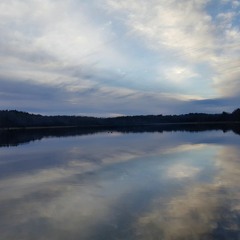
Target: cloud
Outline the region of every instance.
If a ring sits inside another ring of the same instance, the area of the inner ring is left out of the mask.
[[[89,63],[92,64],[97,62],[103,66],[109,63],[119,65],[119,63],[123,64],[124,60],[120,53],[110,46],[110,41],[112,34],[109,28],[99,29],[99,25],[95,24],[84,11],[86,7],[84,3],[74,6],[75,1],[60,1],[56,4],[49,1],[40,2],[36,0],[32,1],[20,1],[16,0],[9,3],[3,0],[0,5],[2,13],[0,17],[2,23],[1,28],[1,36],[0,40],[2,44],[0,56],[2,60],[2,66],[7,66],[13,71],[10,67],[17,63],[18,68],[30,70],[40,70],[43,72],[45,68],[50,68],[56,66],[62,67],[72,65]]]
[[[0,77],[1,93],[0,97],[2,108],[7,105],[10,108],[25,110],[29,110],[34,112],[43,111],[45,114],[49,112],[53,113],[68,114],[72,112],[79,113],[85,113],[88,115],[98,115],[107,116],[113,114],[141,114],[143,109],[149,109],[149,111],[145,110],[145,113],[152,114],[152,112],[157,112],[162,113],[167,111],[167,106],[172,105],[172,108],[177,108],[181,103],[182,96],[174,96],[152,92],[146,92],[127,88],[119,86],[117,87],[108,83],[104,84],[108,79],[120,77],[114,74],[104,77],[100,76],[105,74],[98,71],[96,74],[93,67],[90,75],[84,71],[76,72],[73,67],[70,71],[67,69],[56,72],[29,72],[23,75],[24,76],[21,80],[16,73],[11,73],[12,77],[7,79],[8,74],[4,75]]]
[[[98,115],[129,114],[168,113],[171,108],[171,113],[179,109],[184,111],[198,99],[223,99],[239,95],[239,74],[238,59],[239,53],[238,4],[234,1],[234,6],[223,9],[231,3],[219,3],[218,11],[213,11],[211,6],[212,1],[203,1],[184,0],[180,2],[175,0],[167,1],[141,1],[131,0],[82,2],[61,0],[56,3],[48,0],[41,1],[37,0],[14,0],[10,2],[3,0],[0,4],[0,29],[1,33],[0,40],[0,88],[6,89],[6,80],[12,83],[12,88],[2,93],[1,108],[15,108],[44,113],[90,113]],[[23,90],[13,96],[13,92],[22,82],[25,87],[25,101]],[[35,92],[35,97],[29,91],[39,85],[39,93]],[[29,102],[29,96],[33,96],[33,102]],[[12,96],[12,101],[6,100]],[[53,96],[48,95],[52,90]],[[18,102],[20,95],[22,100]]]
[[[109,0],[108,3],[111,9],[111,10],[124,11],[125,15],[124,14],[126,24],[133,29],[137,34],[146,39],[147,43],[151,47],[160,51],[163,48],[179,51],[181,57],[185,57],[193,59],[198,58],[203,55],[205,55],[209,58],[211,52],[205,52],[205,48],[212,48],[214,42],[211,33],[212,25],[210,16],[204,12],[204,7],[208,1],[181,1],[181,4],[177,1],[150,1],[139,4],[138,1],[132,0],[127,2],[123,0],[118,2]]]
[[[187,67],[183,66],[178,66],[168,69],[165,70],[165,77],[166,79],[174,82],[183,84],[183,85],[191,81],[191,78],[198,77],[198,73],[196,73],[192,70]]]
[[[148,47],[153,49],[161,54],[166,55],[165,63],[171,61],[179,64],[181,62],[189,66],[199,70],[195,73],[205,79],[203,71],[210,71],[207,77],[208,84],[202,85],[201,91],[205,92],[204,88],[211,88],[211,95],[215,97],[237,95],[239,71],[237,64],[237,53],[240,49],[239,43],[239,29],[234,23],[238,16],[238,12],[235,8],[228,11],[219,7],[219,11],[216,17],[212,11],[213,5],[210,9],[211,1],[191,1],[187,0],[181,1],[157,1],[139,2],[134,0],[128,1],[117,1],[108,0],[109,11],[115,11],[119,13],[121,19],[129,28],[133,29],[135,35],[142,38]],[[176,72],[168,73],[171,79],[177,79]],[[208,65],[209,69],[200,69],[201,64]],[[224,91],[227,84],[230,88],[226,91]],[[192,87],[187,89],[191,92]],[[232,64],[236,67],[231,68]],[[228,72],[230,74],[222,74]]]

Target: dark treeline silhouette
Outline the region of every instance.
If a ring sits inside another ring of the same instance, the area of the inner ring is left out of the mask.
[[[139,126],[141,125],[131,126],[114,126],[110,127],[98,126],[86,128],[71,127],[55,128],[40,128],[25,129],[21,128],[17,129],[4,130],[0,131],[0,147],[6,147],[15,146],[33,141],[40,140],[44,138],[55,137],[68,137],[86,135],[95,134],[103,132],[106,132],[110,134],[113,132],[130,133],[159,132],[157,133],[168,132],[174,132],[178,131],[193,132],[207,131],[220,130],[224,132],[232,131],[236,134],[240,135],[240,125],[236,123],[230,123],[200,124],[171,124],[151,125]]]
[[[240,122],[240,109],[237,109],[231,113],[224,112],[220,114],[193,113],[179,115],[151,115],[129,116],[125,116],[110,118],[103,118],[80,116],[45,116],[24,112],[13,110],[4,110],[0,111],[0,128],[16,128],[39,127],[63,127],[70,126],[79,127],[102,126],[108,127],[119,126],[131,126],[165,124],[176,123],[180,124],[187,123],[201,123]]]

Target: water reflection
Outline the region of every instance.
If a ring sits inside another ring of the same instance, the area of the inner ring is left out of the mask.
[[[138,239],[239,239],[240,235],[240,207],[239,202],[240,198],[239,179],[240,173],[239,150],[231,147],[222,147],[214,159],[214,163],[217,170],[213,177],[212,181],[203,184],[202,182],[193,182],[190,186],[186,186],[181,195],[168,199],[167,203],[161,198],[157,198],[152,201],[151,209],[139,217],[137,225],[138,235]]]
[[[154,133],[122,134],[118,132],[63,138],[48,138],[41,141],[10,148],[2,148],[0,152],[0,230],[2,239],[51,239],[55,240],[68,239],[100,239],[150,239],[239,239],[239,229],[240,193],[238,184],[240,175],[238,136],[230,132],[226,133],[215,131],[196,133],[179,132],[171,133]]]
[[[150,132],[154,133],[173,132],[181,131],[192,132],[213,131],[220,130],[224,132],[231,131],[240,136],[240,127],[238,123],[227,123],[198,124],[193,124],[171,124],[149,125],[140,126],[110,127],[104,127],[80,128],[75,127],[57,128],[32,128],[26,129],[22,128],[18,129],[0,130],[0,147],[16,146],[34,141],[40,140],[44,138],[53,137],[65,137],[74,136],[91,135],[99,133],[107,132],[112,134],[114,132],[115,134],[120,133],[143,133]]]

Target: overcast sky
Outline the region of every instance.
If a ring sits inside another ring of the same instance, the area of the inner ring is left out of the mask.
[[[105,116],[146,114],[167,114],[197,112],[214,112],[231,111],[240,106],[240,1],[236,0],[57,0],[0,0],[0,109],[14,109],[43,114],[67,114]]]

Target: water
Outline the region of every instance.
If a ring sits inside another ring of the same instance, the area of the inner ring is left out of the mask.
[[[0,239],[7,240],[80,240],[120,240],[154,240],[162,239],[166,240],[219,239],[240,239],[240,140],[240,136],[232,132],[212,131],[193,133],[187,132],[139,133],[103,132],[90,135],[59,137],[46,137],[33,141],[28,140],[19,146],[16,140],[12,147],[0,147]],[[23,143],[22,138],[18,137],[19,142]]]

